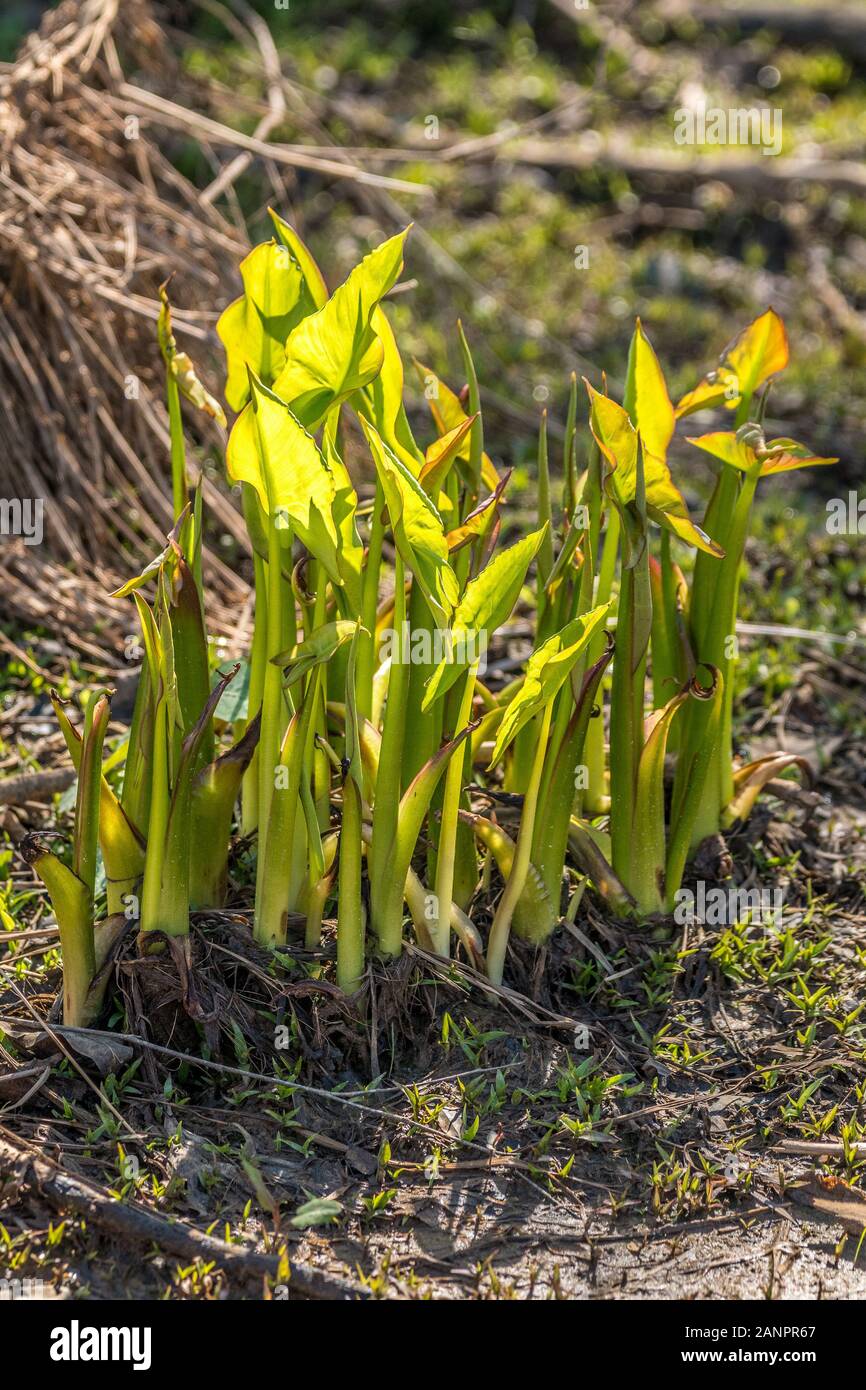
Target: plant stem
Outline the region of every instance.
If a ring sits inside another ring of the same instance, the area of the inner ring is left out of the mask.
[[[271,659],[283,651],[283,590],[280,536],[273,517],[268,516],[267,635],[262,700],[262,718],[259,751],[258,840],[256,897],[258,901],[263,886],[267,857],[267,840],[270,809],[273,797],[275,770],[278,763],[283,731],[283,699],[281,670]]]
[[[266,841],[268,847],[266,857],[261,861],[262,873],[257,882],[254,937],[261,944],[270,946],[285,943],[291,890],[296,867],[296,850],[299,825],[303,825],[303,813],[299,814],[301,803],[301,780],[305,773],[308,749],[320,686],[322,668],[318,665],[309,677],[302,703],[287,727],[280,751],[280,767],[286,770],[285,786],[276,791],[273,782]]]
[[[428,927],[434,951],[445,958],[450,955],[450,920],[454,883],[456,845],[460,799],[463,781],[464,761],[462,750],[458,750],[448,764],[443,797],[436,869],[436,918]],[[468,669],[465,678],[454,733],[464,728],[470,721],[478,662]]]
[[[385,524],[383,515],[385,504],[384,492],[381,482],[377,481],[370,527],[370,538],[364,568],[362,584],[362,620],[366,633],[359,642],[357,680],[357,702],[359,718],[371,719],[372,714],[373,679],[376,655],[376,622],[379,580]]]
[[[337,984],[348,994],[354,993],[360,985],[364,969],[364,910],[361,895],[361,802],[359,790],[353,777],[349,775],[344,779],[343,790],[342,824],[340,836],[338,885],[337,954]]]
[[[498,906],[490,931],[487,952],[487,964],[488,976],[494,984],[500,985],[502,981],[507,947],[513,915],[528,876],[539,788],[542,775],[554,702],[548,701],[543,710],[537,739],[535,757],[524,801],[513,866]]]
[[[587,787],[581,803],[582,811],[588,815],[602,814],[610,808],[605,783],[604,718],[600,717],[591,721],[588,728],[584,755],[587,768]],[[619,544],[620,522],[619,515],[613,507],[609,507],[594,602],[601,605],[610,599]],[[587,667],[593,666],[604,650],[604,633],[599,633],[590,644],[587,654]],[[603,687],[601,687],[601,702],[603,707]]]
[[[186,475],[186,458],[179,388],[171,368],[166,369],[166,392],[169,420],[171,451],[172,481],[174,519],[176,522],[190,500]]]
[[[168,769],[168,746],[167,709],[165,695],[161,694],[157,701],[154,719],[151,790],[146,853],[142,888],[140,930],[144,932],[160,928],[163,868],[168,824],[170,795]]]
[[[371,877],[371,914],[381,953],[386,956],[398,956],[402,948],[402,915],[403,883],[398,884],[396,890],[383,879],[388,850],[396,838],[405,730],[406,701],[409,681],[409,652],[404,650],[406,611],[404,565],[399,553],[395,556],[394,630],[397,635],[395,646],[396,662],[392,659],[374,800]]]
[[[264,684],[267,661],[267,566],[255,550],[253,554],[255,594],[254,626],[250,658],[250,672],[247,708],[247,726],[251,723],[262,706]],[[243,836],[251,836],[259,824],[258,808],[260,755],[258,745],[243,776],[241,827]]]

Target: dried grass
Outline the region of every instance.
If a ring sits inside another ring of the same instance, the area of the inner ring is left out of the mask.
[[[165,122],[152,130],[145,116],[131,140],[121,58],[140,75],[158,74],[160,83],[171,81],[175,58],[147,3],[120,7],[117,0],[64,0],[0,75],[0,496],[44,499],[44,545],[35,548],[3,538],[0,559],[3,616],[60,627],[73,642],[101,629],[115,647],[128,617],[121,606],[105,603],[104,595],[133,567],[151,558],[171,524],[169,445],[155,332],[158,285],[175,271],[175,329],[210,374],[219,370],[213,326],[216,313],[195,306],[216,303],[231,291],[246,244],[238,232],[172,165],[157,143]],[[211,550],[205,563],[217,610],[211,615],[217,630],[233,631],[248,588]],[[244,527],[230,496],[205,477],[205,501],[215,529],[246,546]],[[223,447],[218,426],[198,421],[192,423],[190,458]]]

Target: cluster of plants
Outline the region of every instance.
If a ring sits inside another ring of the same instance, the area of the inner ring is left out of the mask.
[[[457,394],[428,367],[415,363],[432,418],[428,441],[417,442],[404,407],[404,368],[383,303],[403,270],[405,231],[372,250],[331,295],[310,252],[292,228],[273,213],[274,237],[253,249],[241,266],[243,292],[218,321],[227,361],[225,400],[235,415],[225,452],[228,479],[240,488],[254,571],[255,616],[247,660],[225,670],[213,663],[202,585],[202,493],[190,486],[182,414],[185,402],[224,421],[224,412],[175,342],[165,290],[159,324],[170,428],[175,525],[161,554],[120,590],[137,609],[143,660],[120,780],[102,757],[111,693],[85,695],[83,725],[54,697],[56,713],[78,776],[70,862],[34,838],[27,852],[51,897],[62,939],[65,1021],[86,1026],[100,1011],[117,938],[134,915],[140,951],[188,950],[191,912],[220,910],[226,901],[234,845],[250,846],[256,858],[253,934],[262,947],[280,948],[296,929],[316,948],[326,919],[336,918],[336,978],[343,991],[358,989],[369,953],[395,959],[409,932],[426,951],[448,958],[454,945],[495,984],[502,982],[510,936],[545,944],[564,915],[575,916],[587,885],[617,914],[642,920],[670,910],[690,856],[703,839],[747,816],[764,784],[796,760],[782,753],[737,767],[732,750],[736,612],[750,512],[759,478],[826,462],[790,438],[766,439],[761,421],[769,383],[789,360],[784,324],[768,309],[725,347],[716,365],[676,407],[640,321],[632,337],[622,403],[598,383],[571,381],[560,481],[552,485],[546,417],[538,437],[538,526],[509,545],[499,544],[510,482],[488,455],[478,382],[468,341],[458,325],[465,386]],[[701,524],[693,521],[667,462],[678,417],[717,407],[727,412],[727,427],[688,440],[719,462],[715,488]],[[486,682],[486,663],[517,604],[534,613],[532,651],[512,680]],[[344,460],[348,440],[376,485],[361,499]],[[99,853],[107,886],[107,916],[96,921]],[[685,547],[697,552],[689,583],[676,557]],[[226,699],[235,681],[246,697]]]

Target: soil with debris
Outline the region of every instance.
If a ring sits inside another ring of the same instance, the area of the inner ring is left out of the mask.
[[[411,945],[396,966],[371,965],[362,994],[347,1002],[333,986],[333,935],[316,954],[292,942],[276,961],[252,944],[248,914],[240,908],[196,921],[189,958],[139,959],[130,935],[118,955],[116,1002],[107,1027],[89,1034],[67,1032],[50,1020],[59,979],[55,937],[35,909],[24,939],[10,939],[0,970],[0,1220],[6,1232],[3,1276],[44,1280],[44,1291],[56,1297],[315,1297],[846,1298],[866,1295],[860,1239],[866,1224],[862,972],[866,959],[862,827],[866,767],[860,742],[841,739],[814,792],[764,798],[748,830],[728,839],[740,886],[771,881],[784,890],[784,910],[771,922],[723,927],[664,919],[642,932],[615,922],[588,896],[572,929],[563,926],[542,958],[516,944],[502,992],[494,990],[461,960],[441,963]],[[790,734],[814,732],[819,712],[805,683],[786,711]],[[32,804],[5,813],[18,821],[46,814]],[[136,1227],[136,1213],[152,1213],[164,1225]],[[182,1240],[187,1230],[216,1243],[199,1248]],[[18,865],[16,891],[29,887]]]

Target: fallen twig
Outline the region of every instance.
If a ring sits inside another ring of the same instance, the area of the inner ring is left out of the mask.
[[[176,1221],[170,1221],[134,1203],[120,1202],[90,1182],[66,1173],[51,1160],[23,1144],[4,1127],[0,1127],[0,1177],[17,1192],[28,1192],[45,1197],[60,1213],[71,1210],[128,1241],[153,1245],[182,1258],[215,1262],[228,1273],[241,1277],[278,1279],[280,1275],[280,1256],[265,1254],[231,1245]],[[305,1298],[336,1301],[369,1298],[368,1291],[362,1285],[298,1266],[291,1267],[289,1290]]]
[[[51,769],[0,779],[0,805],[22,805],[31,801],[48,801],[57,793],[64,791],[75,782],[76,774],[74,768]]]

